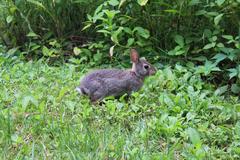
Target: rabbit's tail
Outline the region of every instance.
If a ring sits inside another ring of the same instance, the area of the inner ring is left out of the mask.
[[[76,87],[76,91],[80,93],[80,94],[87,95],[88,94],[86,90],[85,89],[80,87]]]

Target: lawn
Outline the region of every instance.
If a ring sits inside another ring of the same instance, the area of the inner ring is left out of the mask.
[[[5,159],[150,159],[240,159],[240,105],[238,101],[238,97],[222,95],[222,90],[218,89],[202,80],[199,74],[194,74],[191,70],[179,65],[171,67],[166,66],[158,70],[156,75],[147,79],[144,86],[140,91],[135,93],[127,101],[123,96],[119,99],[110,98],[104,99],[105,104],[93,106],[86,97],[81,97],[74,89],[79,83],[81,78],[91,67],[66,63],[59,66],[48,65],[45,61],[40,60],[25,62],[9,62],[1,61],[0,66],[0,158]]]

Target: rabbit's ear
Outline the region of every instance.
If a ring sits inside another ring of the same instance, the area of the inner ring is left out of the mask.
[[[130,53],[131,61],[135,63],[137,63],[139,61],[139,57],[138,53],[135,49],[131,49]]]

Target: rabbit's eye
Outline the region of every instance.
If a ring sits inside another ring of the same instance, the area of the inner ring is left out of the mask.
[[[149,69],[149,66],[148,65],[144,65],[145,70],[146,69]]]

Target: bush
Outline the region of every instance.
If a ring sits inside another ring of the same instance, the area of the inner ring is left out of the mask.
[[[239,26],[240,12],[238,9],[240,5],[239,1],[229,1],[221,0],[201,2],[197,0],[188,1],[166,2],[157,0],[145,1],[125,1],[109,0],[98,7],[92,16],[88,15],[88,20],[84,29],[94,24],[97,33],[103,33],[98,36],[105,40],[105,45],[117,46],[123,48],[128,48],[134,46],[140,47],[146,51],[150,51],[155,52],[155,60],[167,57],[168,59],[173,60],[176,58],[182,62],[192,62],[198,66],[194,68],[195,72],[201,74],[218,85],[222,83],[226,84],[230,79],[231,89],[234,93],[239,93],[240,89],[238,86],[239,84],[240,73],[239,66],[240,38],[238,35]],[[150,56],[148,52],[145,56]]]
[[[22,45],[26,42],[29,42],[29,40],[34,34],[30,34],[27,38],[27,34],[32,33],[32,32],[44,38],[52,37],[57,38],[67,38],[71,35],[78,34],[81,30],[82,26],[82,22],[86,21],[86,14],[92,11],[101,1],[96,2],[93,0],[88,1],[84,0],[80,0],[76,1],[72,0],[58,0],[54,1],[50,0],[24,0],[20,1],[6,0],[0,0],[1,7],[1,12],[0,17],[1,21],[0,26],[2,38],[8,45],[16,46],[17,45]]]
[[[168,62],[181,62],[185,63],[197,73],[199,73],[206,79],[218,85],[229,85],[224,88],[231,89],[235,93],[239,93],[240,89],[239,85],[240,71],[239,61],[240,43],[239,30],[240,9],[239,11],[240,4],[239,0],[216,0],[210,1],[188,0],[175,1],[153,0],[132,0],[128,1],[122,0],[94,1],[88,1],[84,0],[76,1],[53,1],[43,0],[5,1],[1,0],[3,11],[0,15],[1,21],[0,25],[1,31],[1,39],[8,46],[21,46],[24,54],[31,57],[62,57],[72,55],[81,60],[77,63],[84,63],[89,62],[93,65],[97,65],[109,62],[109,57],[124,62],[128,57],[128,48],[133,47],[140,48],[142,54],[147,57],[156,62],[165,60]],[[72,39],[66,39],[71,35]]]

